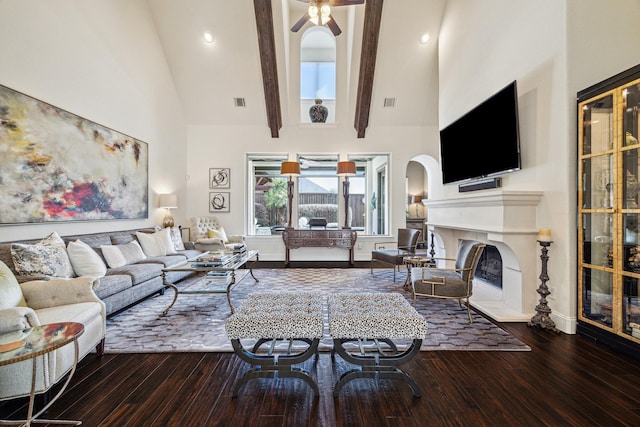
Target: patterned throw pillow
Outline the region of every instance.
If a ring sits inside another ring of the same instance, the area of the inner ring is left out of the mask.
[[[36,244],[29,244],[13,243],[11,246],[11,253],[16,271],[19,275],[49,276],[56,277],[76,277],[63,241],[61,237],[54,231]]]
[[[125,265],[132,264],[145,259],[146,257],[142,249],[137,241],[133,241],[125,245],[101,245],[102,254],[106,260],[109,267],[114,268],[121,267]]]
[[[183,242],[180,229],[176,227],[171,227],[170,232],[171,239],[173,243],[174,248],[176,251],[180,251],[185,250],[184,242]]]

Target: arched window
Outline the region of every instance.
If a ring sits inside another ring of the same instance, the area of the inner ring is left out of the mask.
[[[328,109],[327,122],[335,124],[336,79],[336,39],[328,28],[321,26],[313,26],[305,31],[301,38],[300,67],[300,91],[301,123],[311,123],[309,112],[310,108],[316,104],[316,100],[322,100],[322,104]]]

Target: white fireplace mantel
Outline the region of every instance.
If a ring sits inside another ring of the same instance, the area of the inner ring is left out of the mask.
[[[528,321],[534,312],[537,298],[536,290],[537,286],[537,206],[544,195],[541,191],[499,191],[474,195],[466,195],[449,199],[427,199],[422,202],[427,208],[428,228],[438,236],[439,249],[450,257],[456,252],[459,239],[471,239],[495,246],[499,250],[503,263],[503,285],[502,292],[496,292],[483,289],[482,284],[474,283],[474,294],[471,299],[472,306],[499,321]]]

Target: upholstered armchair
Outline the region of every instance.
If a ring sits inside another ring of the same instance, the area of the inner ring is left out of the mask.
[[[404,257],[415,255],[417,244],[421,231],[416,229],[405,229],[398,229],[398,235],[397,242],[379,242],[374,244],[374,251],[372,251],[372,255],[370,267],[372,274],[374,262],[379,262],[393,266],[393,280],[396,281],[396,272],[403,263]],[[392,248],[387,247],[392,246]]]
[[[210,216],[204,216],[202,217],[196,217],[192,218],[191,231],[191,239],[194,244],[194,249],[205,251],[216,251],[228,249],[235,249],[245,244],[245,238],[241,235],[227,235],[224,229],[219,223],[216,217]]]
[[[463,298],[466,304],[469,321],[473,323],[469,305],[469,300],[473,290],[473,280],[480,257],[485,245],[478,242],[463,240],[459,245],[456,259],[440,258],[434,258],[434,260],[442,260],[455,261],[454,268],[422,267],[416,267],[411,270],[411,281],[414,303],[414,307],[417,301],[417,296],[441,298],[457,299],[461,306]]]
[[[76,322],[84,324],[84,332],[78,339],[79,350],[78,357],[82,358],[95,348],[99,356],[103,354],[106,329],[106,311],[104,303],[97,297],[93,290],[94,277],[56,278],[46,281],[31,281],[19,284],[15,277],[7,265],[0,261],[0,337],[4,337],[33,326],[62,322]],[[47,391],[62,379],[73,368],[74,354],[74,346],[69,344],[47,354],[38,357],[35,393],[42,393]],[[30,395],[32,379],[32,359],[0,367],[0,401]]]

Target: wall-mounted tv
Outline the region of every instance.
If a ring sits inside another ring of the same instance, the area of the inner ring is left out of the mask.
[[[441,164],[444,184],[467,181],[499,175],[521,169],[519,136],[517,83],[514,81],[440,131],[440,146]]]

